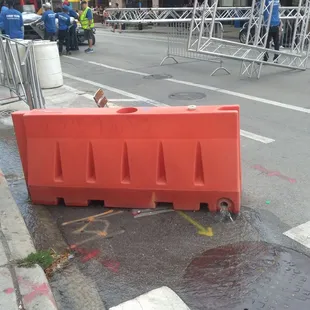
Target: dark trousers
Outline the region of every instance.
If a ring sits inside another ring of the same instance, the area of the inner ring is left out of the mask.
[[[70,48],[73,50],[77,50],[78,48],[77,36],[76,31],[76,25],[75,27],[74,25],[69,28],[70,44]]]
[[[59,30],[58,35],[58,43],[59,53],[62,53],[63,49],[63,48],[64,43],[66,47],[66,51],[69,52],[70,48],[70,40],[69,31],[67,30]]]
[[[55,33],[50,33],[46,31],[44,33],[44,40],[56,41],[55,40]]]
[[[272,39],[274,43],[274,47],[276,51],[279,51],[280,45],[280,26],[273,26],[269,28],[268,38],[267,39],[266,48],[270,48],[270,45]],[[264,60],[267,61],[269,57],[268,53],[266,52],[264,56]],[[278,54],[274,54],[274,60],[276,60],[278,56]]]

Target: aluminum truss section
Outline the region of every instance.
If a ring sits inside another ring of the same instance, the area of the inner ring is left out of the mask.
[[[291,44],[294,49],[286,51],[275,51],[270,49],[266,49],[267,40],[271,18],[271,13],[276,0],[272,0],[266,7],[265,1],[257,0],[253,0],[249,22],[246,44],[243,44],[226,40],[214,38],[212,28],[208,35],[205,35],[204,26],[206,18],[204,17],[211,15],[212,19],[211,27],[214,27],[217,17],[217,6],[218,0],[216,0],[210,7],[206,0],[204,4],[203,13],[199,22],[192,18],[188,46],[189,51],[220,57],[241,60],[241,64],[240,75],[254,76],[260,78],[261,69],[264,62],[264,56],[268,53],[278,56],[275,62],[269,62],[270,65],[286,68],[293,69],[305,70],[307,66],[308,52],[308,46],[306,43],[309,19],[309,0],[300,0],[299,6],[294,17],[289,17],[296,20],[295,24],[294,33],[298,34],[298,38],[303,38],[295,43],[296,35]],[[190,37],[199,30],[199,39],[193,41]],[[254,36],[252,32],[254,28]]]
[[[196,8],[195,11],[193,7],[171,8],[153,8],[149,9],[147,8],[135,9],[137,8],[129,9],[107,9],[109,16],[108,23],[126,23],[130,24],[145,23],[156,23],[179,22],[190,22],[194,16],[198,23],[201,18],[204,11],[205,16],[203,18],[207,21],[212,21],[212,16],[209,12],[204,10],[204,5]],[[252,13],[252,7],[217,7],[215,20],[220,22],[224,21],[243,20],[249,20]],[[280,12],[281,18],[286,19],[295,19],[297,14],[298,7],[281,7]]]

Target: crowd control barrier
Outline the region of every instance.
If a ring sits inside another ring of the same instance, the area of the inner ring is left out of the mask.
[[[239,106],[190,106],[186,107],[138,108],[133,107],[102,109],[60,109],[36,110],[25,112],[16,112],[12,114],[19,149],[25,176],[32,202],[36,204],[56,205],[63,199],[65,204],[71,206],[87,206],[89,202],[101,200],[108,207],[143,208],[155,208],[157,203],[172,203],[175,210],[198,210],[207,204],[210,211],[216,211],[224,207],[234,213],[238,213],[240,209],[241,181]]]

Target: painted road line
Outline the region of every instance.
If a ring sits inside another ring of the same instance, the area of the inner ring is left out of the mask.
[[[76,94],[77,95],[82,96],[92,101],[94,101],[94,96],[91,95],[85,92],[72,87],[67,85],[63,85],[62,87],[67,90]],[[111,98],[108,99],[109,103],[110,104],[114,104],[114,102],[139,102],[139,100],[130,98],[117,98],[119,99]]]
[[[270,138],[255,134],[244,130],[240,130],[240,135],[247,138],[257,141],[262,143],[267,144],[274,142],[275,142],[275,140]],[[107,107],[116,108],[118,108],[123,107],[119,105],[109,101],[107,105]]]
[[[275,142],[275,140],[270,138],[266,137],[256,134],[244,130],[240,130],[240,135],[247,138],[257,141],[262,143],[267,144],[274,142]],[[120,106],[109,101],[108,103],[108,107],[116,108],[122,106]]]
[[[264,103],[265,104],[279,107],[294,111],[310,114],[310,109],[305,108],[288,104],[255,96],[245,94],[228,90],[207,85],[200,84],[176,79],[166,79],[163,81],[167,81],[175,83],[189,86],[203,89],[232,96],[238,97],[244,99],[251,101]],[[111,66],[101,63],[89,61],[74,57],[66,56],[65,57],[76,60],[99,66],[104,67],[108,69],[117,71],[125,73],[133,74],[143,76],[149,76],[150,74],[137,71],[120,68]]]
[[[275,140],[270,138],[255,134],[244,130],[240,130],[240,135],[247,138],[258,141],[262,143],[268,144],[274,142],[275,142]]]
[[[121,99],[123,98],[119,99],[109,98],[109,101],[116,102],[137,102],[140,100],[134,99]]]
[[[123,38],[125,39],[138,40],[149,41],[160,42],[167,43],[168,41],[168,39],[158,37],[154,38],[146,37],[143,36],[139,37],[134,36],[122,35],[122,40]],[[103,33],[97,33],[96,31],[96,35],[103,36],[111,38],[115,37],[115,35]],[[176,43],[178,44],[182,44],[181,41],[180,43]]]
[[[211,237],[213,236],[213,232],[211,227],[208,227],[206,228],[193,219],[188,215],[182,211],[178,211],[177,213],[183,217],[186,220],[190,223],[197,228],[197,233],[200,235],[209,236],[207,237]]]
[[[111,91],[130,98],[134,99],[138,101],[144,102],[154,106],[159,106],[163,107],[168,105],[147,98],[142,96],[136,95],[132,93],[113,87],[99,83],[85,79],[81,78],[65,73],[63,73],[63,76],[74,80],[78,81],[95,86],[102,88],[102,89]]]
[[[310,221],[295,227],[283,233],[286,236],[303,245],[308,248],[310,248]]]

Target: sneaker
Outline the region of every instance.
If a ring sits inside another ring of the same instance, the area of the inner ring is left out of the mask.
[[[88,48],[88,49],[85,50],[85,53],[93,53],[94,52],[93,49]]]
[[[67,57],[69,55],[71,55],[71,53],[72,52],[68,51],[66,53]]]

